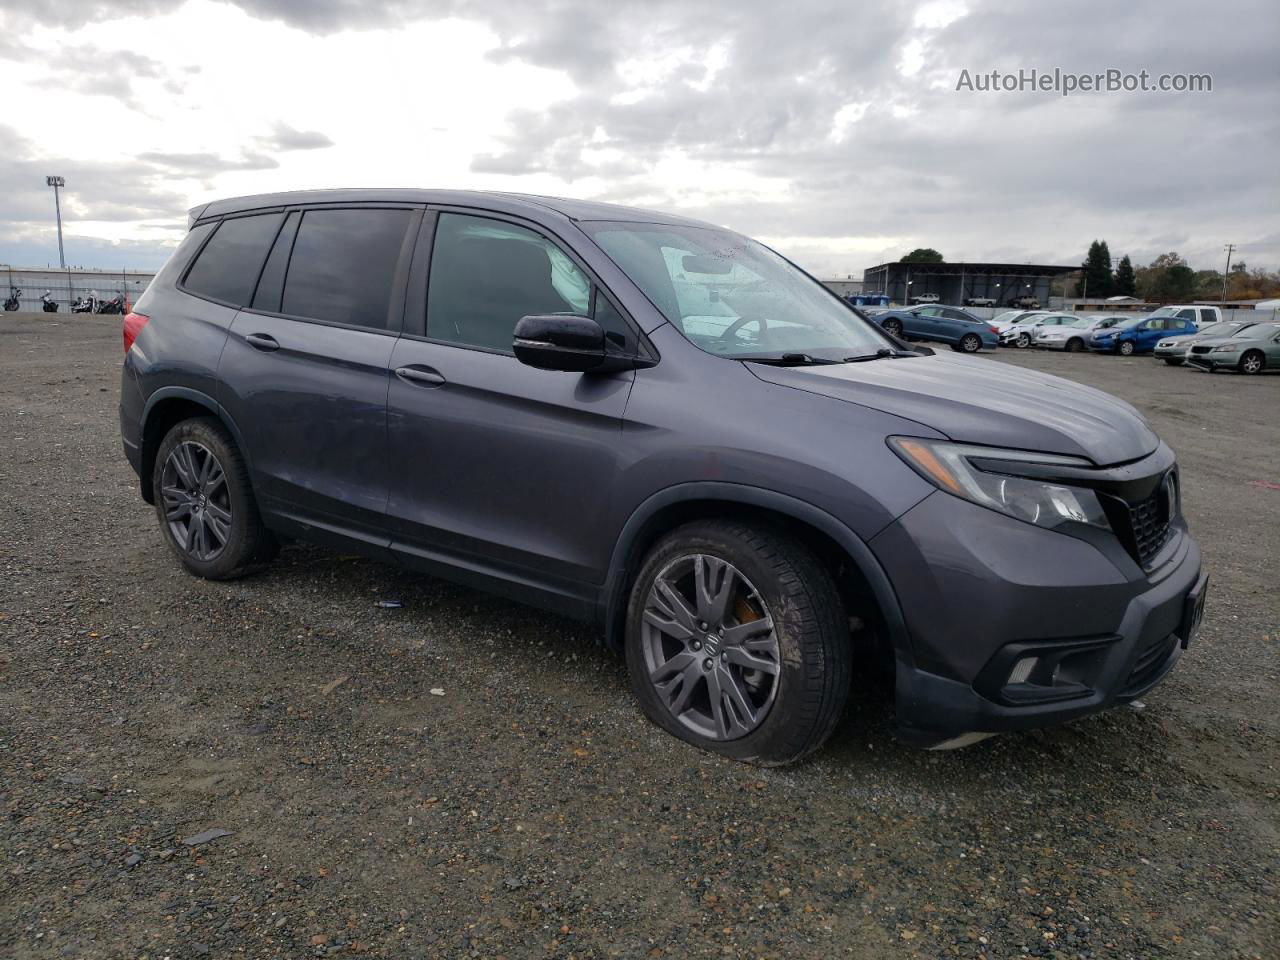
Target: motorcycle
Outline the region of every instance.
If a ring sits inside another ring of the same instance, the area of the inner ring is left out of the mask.
[[[125,314],[123,295],[118,295],[110,300],[101,301],[96,312],[100,314]]]
[[[54,313],[58,312],[59,306],[57,302],[52,296],[51,291],[47,291],[41,298],[43,311],[47,313]]]
[[[19,301],[22,291],[19,289],[11,286],[11,292],[9,298],[4,301],[4,310],[10,312],[19,310]]]
[[[79,297],[71,304],[71,313],[96,313],[101,302],[96,293],[92,291],[88,297]]]

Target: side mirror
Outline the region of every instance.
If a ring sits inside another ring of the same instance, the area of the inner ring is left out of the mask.
[[[602,328],[594,319],[576,315],[532,315],[521,318],[514,327],[513,350],[518,360],[527,365],[540,369],[574,372],[584,372],[602,367],[606,358],[606,339]]]

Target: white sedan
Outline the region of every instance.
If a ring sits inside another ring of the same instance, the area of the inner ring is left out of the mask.
[[[1095,331],[1110,328],[1125,318],[1108,316],[1096,317],[1082,316],[1070,319],[1064,318],[1058,324],[1037,326],[1033,336],[1033,345],[1038,348],[1051,349],[1059,349],[1069,352],[1077,352],[1086,350],[1089,336]]]

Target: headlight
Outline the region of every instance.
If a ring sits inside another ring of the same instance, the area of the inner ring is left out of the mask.
[[[1104,529],[1110,529],[1100,502],[1092,490],[1002,474],[974,466],[973,460],[1080,467],[1093,466],[1085,459],[905,437],[891,437],[888,442],[893,450],[918,473],[944,491],[1021,520],[1052,529],[1068,522],[1081,523]]]
[[[1156,347],[1163,348],[1170,347],[1174,346],[1175,341],[1171,340],[1163,340],[1158,343]]]
[[[1220,346],[1214,347],[1212,352],[1236,352],[1241,348],[1237,345],[1226,344]]]

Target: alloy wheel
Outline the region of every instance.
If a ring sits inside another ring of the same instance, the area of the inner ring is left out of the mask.
[[[1030,346],[1031,342],[1029,334],[1021,333],[1018,336],[1015,342],[1017,347],[1024,349]]]
[[[655,578],[644,605],[641,641],[649,680],[664,706],[681,725],[702,737],[724,741],[738,739],[751,733],[763,723],[775,701],[781,668],[780,650],[773,619],[761,595],[739,569],[721,558],[705,554],[681,556],[666,566]]]
[[[972,353],[980,350],[982,345],[981,340],[976,334],[966,334],[961,340],[961,346],[964,352]]]
[[[174,447],[166,460],[161,477],[161,492],[166,523],[174,540],[182,550],[196,560],[209,561],[216,557],[224,548],[230,535],[232,523],[232,508],[224,469],[212,452],[202,444],[187,439]]]
[[[1255,374],[1261,371],[1263,367],[1263,359],[1259,354],[1251,353],[1245,356],[1241,362],[1241,367],[1242,371],[1248,374]]]

